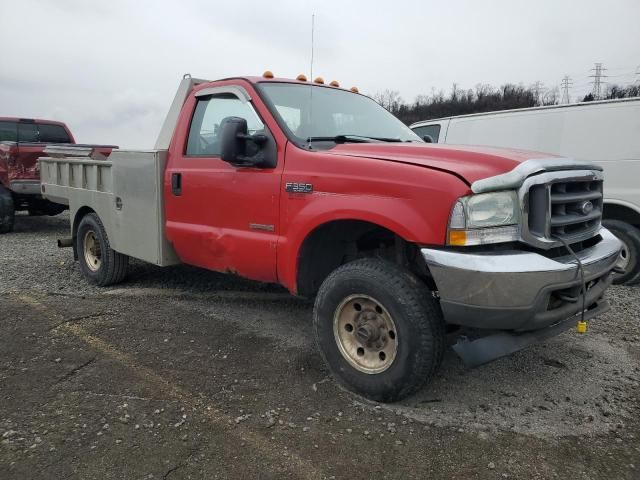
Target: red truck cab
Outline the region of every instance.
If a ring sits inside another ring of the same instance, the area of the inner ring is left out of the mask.
[[[164,266],[180,262],[265,282],[279,282],[294,294],[315,298],[312,329],[326,363],[339,380],[353,390],[375,400],[392,401],[409,395],[427,382],[439,366],[446,344],[445,329],[475,333],[461,335],[454,348],[469,365],[476,365],[513,352],[602,313],[608,308],[604,295],[619,257],[621,243],[601,225],[603,175],[601,167],[541,153],[483,147],[458,147],[427,144],[373,100],[354,91],[317,81],[278,79],[269,74],[262,77],[240,77],[210,82],[184,78],[153,151],[114,151],[105,163],[54,148],[41,162],[46,197],[68,203],[71,213],[71,239],[61,243],[73,245],[84,276],[96,285],[110,285],[125,279],[129,256]]]

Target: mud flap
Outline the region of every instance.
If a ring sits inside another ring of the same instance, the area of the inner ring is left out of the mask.
[[[580,313],[544,329],[528,332],[508,332],[502,331],[471,340],[467,337],[462,337],[452,347],[467,367],[473,368],[511,354],[559,334],[575,326],[580,319]],[[585,312],[584,319],[588,320],[609,310],[609,303],[605,300],[599,300],[594,306]]]

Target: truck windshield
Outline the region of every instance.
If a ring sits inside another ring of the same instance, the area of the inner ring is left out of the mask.
[[[394,116],[369,97],[338,89],[300,84],[284,83],[262,83],[260,87],[268,103],[272,105],[275,114],[287,128],[297,143],[308,143],[312,141],[332,141],[337,143],[350,142],[384,141],[407,142],[423,142],[420,138]]]

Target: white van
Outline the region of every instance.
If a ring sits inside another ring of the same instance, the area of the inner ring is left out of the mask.
[[[581,160],[588,160],[602,165],[605,170],[605,199],[603,223],[624,242],[624,250],[620,265],[624,272],[616,277],[615,283],[636,283],[640,281],[640,98],[633,98],[511,110],[458,116],[418,122],[409,127],[427,141],[450,144],[498,146],[553,153]]]

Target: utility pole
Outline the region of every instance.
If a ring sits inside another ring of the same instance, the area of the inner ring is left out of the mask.
[[[602,73],[608,69],[604,68],[602,63],[595,63],[595,67],[590,70],[594,72],[594,74],[589,76],[590,78],[594,78],[593,82],[593,88],[592,92],[594,99],[598,100],[602,98],[602,88],[605,83],[602,79],[608,77]]]
[[[573,86],[573,84],[569,76],[565,75],[562,80],[561,82],[562,94],[561,104],[569,104],[570,102],[569,88]]]

